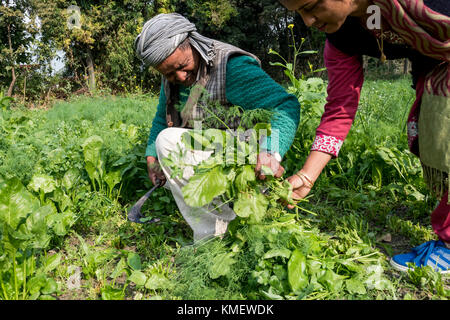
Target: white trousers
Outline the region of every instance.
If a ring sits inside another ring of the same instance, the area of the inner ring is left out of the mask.
[[[206,206],[197,208],[188,206],[184,200],[182,193],[182,187],[188,183],[189,178],[193,176],[194,172],[192,167],[187,167],[183,172],[183,176],[179,178],[171,178],[171,169],[164,165],[163,161],[172,151],[179,155],[179,149],[184,153],[180,160],[183,164],[196,165],[211,156],[212,151],[191,150],[187,150],[181,139],[183,133],[189,131],[189,129],[181,128],[165,128],[157,137],[155,144],[158,159],[167,181],[164,187],[170,190],[176,202],[180,212],[189,225],[193,229],[194,242],[211,237],[223,235],[227,231],[228,223],[236,217],[234,211],[227,205],[216,199],[210,204]]]

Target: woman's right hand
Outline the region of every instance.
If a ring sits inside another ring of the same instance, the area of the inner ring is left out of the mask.
[[[153,185],[157,185],[157,184],[161,185],[161,186],[165,184],[166,180],[166,178],[162,170],[158,160],[154,157],[152,156],[148,156],[147,159],[147,166],[148,174],[149,178],[153,184]],[[159,180],[159,182],[156,181]]]
[[[311,190],[312,186],[310,183],[299,175],[298,174],[294,174],[287,179],[288,182],[292,185],[293,189],[292,195],[292,199],[295,203],[300,200],[306,197]],[[294,204],[289,204],[287,205],[288,209],[292,209],[294,208]]]
[[[314,183],[317,179],[324,168],[331,159],[331,155],[323,152],[317,151],[311,151],[306,160],[301,170],[297,172],[293,175],[288,178],[288,182],[292,185],[293,189],[292,200],[297,201],[306,197],[309,193]],[[290,209],[292,209],[296,206],[293,204],[289,204],[286,206]]]

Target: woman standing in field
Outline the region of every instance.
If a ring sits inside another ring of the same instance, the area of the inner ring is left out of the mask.
[[[450,273],[450,203],[448,198],[450,158],[450,17],[450,5],[448,0],[279,0],[288,9],[298,12],[307,26],[313,26],[326,33],[326,40],[324,58],[329,77],[327,103],[310,153],[302,169],[287,179],[294,187],[294,199],[304,198],[310,191],[315,181],[330,159],[338,156],[339,150],[351,127],[358,105],[363,80],[362,55],[376,57],[382,60],[390,59],[407,58],[411,60],[413,85],[416,91],[416,100],[412,106],[407,122],[409,148],[421,161],[426,182],[435,195],[440,199],[440,203],[431,215],[431,224],[440,240],[427,242],[415,248],[411,252],[394,256],[391,260],[392,266],[401,271],[407,271],[410,263],[416,266],[430,266],[441,273]]]

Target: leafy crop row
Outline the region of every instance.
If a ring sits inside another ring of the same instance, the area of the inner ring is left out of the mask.
[[[106,209],[105,202],[115,203],[114,207],[119,208],[118,198],[127,196],[119,190],[125,183],[135,183],[139,170],[137,146],[142,149],[143,145],[136,145],[143,133],[138,132],[138,124],[146,131],[142,121],[135,115],[135,123],[124,123],[127,119],[126,100],[114,112],[121,108],[125,112],[119,115],[107,110],[95,110],[103,115],[92,118],[93,114],[88,102],[83,101],[75,102],[72,110],[57,106],[47,112],[33,112],[25,110],[3,110],[0,119],[1,148],[0,175],[0,297],[4,299],[52,299],[59,289],[57,283],[51,275],[62,262],[62,253],[46,254],[50,250],[61,244],[63,240],[73,232],[91,226],[93,210],[98,210],[104,218],[109,214],[99,211]],[[104,141],[113,142],[118,150],[110,147],[106,149]],[[109,140],[110,130],[115,130],[113,141]],[[102,121],[101,125],[92,125],[94,120]],[[98,203],[97,209],[92,205]]]
[[[407,151],[406,136],[402,128],[413,93],[406,79],[392,83],[380,81],[368,82],[363,89],[361,109],[338,158],[332,161],[318,180],[308,201],[301,202],[296,210],[289,211],[279,204],[277,197],[288,197],[289,191],[280,181],[268,179],[264,184],[254,179],[251,162],[232,167],[218,166],[198,168],[199,175],[215,170],[227,178],[218,196],[236,203],[240,217],[233,222],[226,237],[207,242],[200,246],[190,246],[192,234],[168,191],[163,188],[157,189],[144,206],[143,213],[148,217],[157,217],[161,222],[148,225],[138,225],[126,221],[126,210],[150,188],[143,156],[157,99],[146,97],[122,98],[84,98],[58,104],[48,110],[1,110],[0,123],[0,299],[150,299],[154,298],[219,299],[400,299],[449,298],[448,281],[434,272],[425,269],[403,275],[393,272],[387,263],[388,257],[434,237],[429,225],[429,214],[437,201],[428,193],[421,179],[420,163]],[[314,137],[314,129],[320,119],[318,107],[325,95],[325,81],[300,79],[316,95],[304,96],[301,122],[294,142],[283,161],[286,177],[301,168]],[[385,233],[392,234],[392,242],[378,239]],[[191,192],[191,201],[198,202],[200,193]],[[260,195],[272,183],[272,193]],[[252,193],[260,200],[250,205]]]

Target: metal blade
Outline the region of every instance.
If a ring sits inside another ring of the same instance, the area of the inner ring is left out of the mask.
[[[142,221],[143,217],[141,212],[141,208],[145,202],[150,196],[153,191],[161,185],[161,184],[158,180],[156,184],[156,185],[151,188],[144,196],[142,196],[130,210],[128,213],[128,219],[133,222],[142,224],[158,222],[160,220],[156,218]]]

